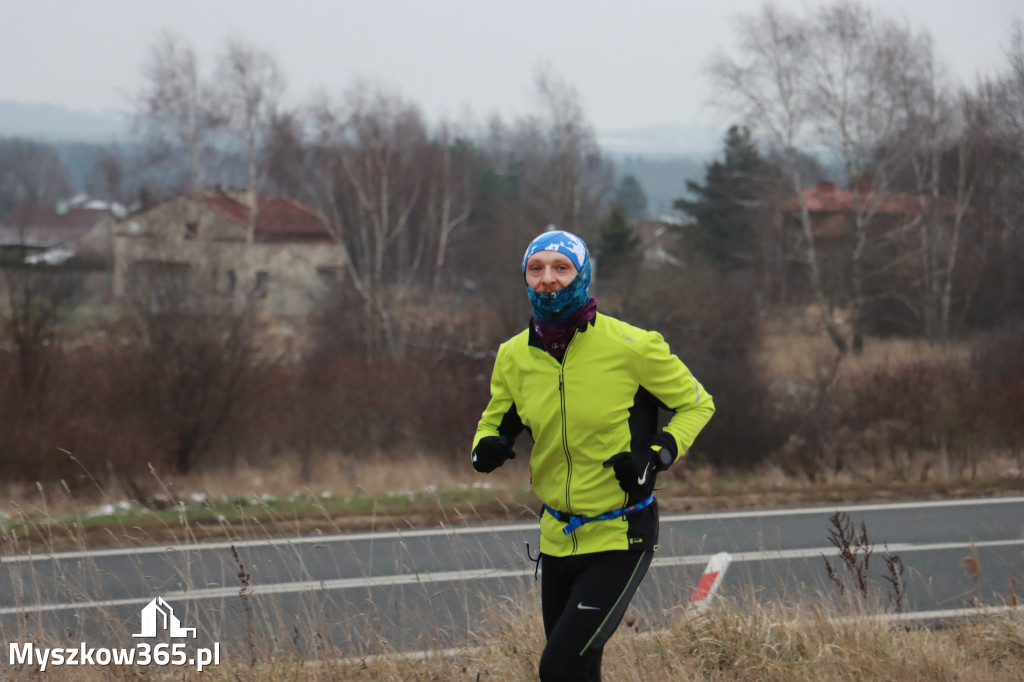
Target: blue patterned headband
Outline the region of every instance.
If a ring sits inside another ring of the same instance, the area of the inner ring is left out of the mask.
[[[540,251],[555,251],[563,254],[571,260],[578,271],[582,271],[584,263],[589,259],[588,248],[582,239],[569,232],[560,230],[553,230],[541,234],[533,240],[527,248],[523,258],[522,269],[525,275],[527,262],[530,256]]]

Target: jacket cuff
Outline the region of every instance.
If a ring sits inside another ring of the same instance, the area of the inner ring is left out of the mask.
[[[651,446],[660,446],[664,449],[668,450],[672,455],[673,461],[678,458],[678,449],[675,437],[665,431],[661,431],[652,439]]]

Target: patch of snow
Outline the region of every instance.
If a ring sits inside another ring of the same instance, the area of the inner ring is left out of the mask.
[[[24,262],[29,265],[59,265],[64,263],[75,255],[74,251],[62,248],[50,249],[38,254],[34,254],[25,258]]]

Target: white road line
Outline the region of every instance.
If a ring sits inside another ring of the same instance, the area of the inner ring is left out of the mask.
[[[147,554],[179,553],[224,550],[232,548],[296,546],[318,545],[330,543],[374,540],[405,539],[419,537],[429,537],[528,530],[538,528],[536,523],[496,525],[450,528],[415,529],[395,531],[343,533],[328,535],[311,535],[286,538],[265,538],[217,541],[175,545],[149,546],[129,546],[88,550],[76,550],[0,556],[0,564],[120,556],[135,556]]]
[[[530,576],[534,571],[533,566],[521,569],[495,569],[491,568],[341,579],[305,581],[252,585],[250,595],[254,596],[367,588],[448,582],[466,582],[476,580]],[[151,600],[152,596],[72,603],[36,604],[0,608],[0,616],[68,610],[79,610],[145,604]],[[834,546],[787,550],[730,553],[734,563],[811,558],[834,555],[837,551]],[[167,601],[192,601],[240,597],[240,588],[219,587],[164,593],[160,595]],[[924,551],[959,550],[970,551],[972,542],[961,543],[897,544],[887,546],[889,552],[907,553]],[[652,567],[706,565],[712,554],[680,557],[658,557],[652,563]],[[1024,539],[972,543],[975,548],[1000,547],[1019,545],[1024,547]]]
[[[169,553],[212,551],[234,548],[271,547],[410,538],[530,531],[536,531],[538,527],[536,522],[510,524],[346,533],[302,536],[290,538],[275,538],[217,541],[176,545],[123,547],[0,556],[0,564],[72,559]],[[662,523],[750,518],[767,518],[819,514],[836,511],[847,512],[923,509],[942,507],[977,506],[1000,504],[1024,504],[1024,496],[1010,497],[978,498],[905,502],[851,504],[781,509],[753,510],[665,515],[661,517]]]
[[[725,519],[779,517],[830,513],[835,511],[846,512],[858,512],[924,509],[943,507],[972,506],[983,506],[997,504],[1024,504],[1024,495],[1013,497],[973,498],[946,500],[934,500],[905,502],[826,505],[785,509],[755,510],[669,515],[663,515],[661,519],[663,523],[669,521],[720,520]]]

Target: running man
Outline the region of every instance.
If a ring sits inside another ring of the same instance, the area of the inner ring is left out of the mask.
[[[473,443],[472,460],[475,470],[487,474],[515,456],[512,446],[524,428],[533,436],[530,466],[532,487],[542,502],[540,553],[542,616],[547,641],[538,666],[541,681],[599,680],[603,647],[618,626],[657,549],[659,527],[658,506],[653,494],[656,478],[686,452],[715,410],[712,398],[658,334],[597,312],[597,303],[589,294],[592,267],[589,251],[582,239],[568,232],[556,230],[543,233],[529,244],[521,265],[533,314],[529,327],[499,346],[490,383],[491,398],[481,417]],[[673,413],[663,430],[658,431],[658,409]]]

